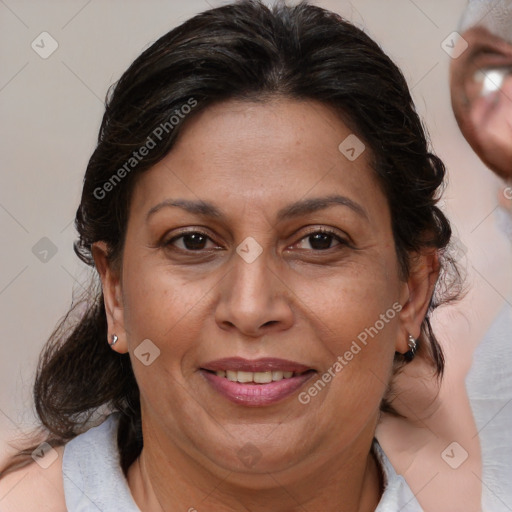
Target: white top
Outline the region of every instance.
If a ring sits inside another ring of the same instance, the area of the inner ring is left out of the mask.
[[[510,512],[512,508],[512,298],[509,297],[473,354],[472,366],[466,378],[466,386],[479,436],[482,454],[482,504],[484,512]],[[496,211],[498,225],[512,242],[512,214],[499,207]]]
[[[120,464],[120,459],[117,447],[117,427],[120,413],[113,413],[101,424],[76,437],[65,445],[63,460],[64,494],[68,512],[141,512],[134,500]],[[373,445],[384,477],[385,491],[375,512],[422,512],[422,509],[402,476],[397,474],[376,440]]]

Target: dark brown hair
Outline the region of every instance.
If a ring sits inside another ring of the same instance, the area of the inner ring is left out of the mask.
[[[108,93],[97,145],[89,161],[75,223],[79,236],[74,248],[80,259],[93,268],[91,245],[99,240],[107,242],[111,263],[121,263],[130,200],[136,177],[162,159],[172,148],[184,122],[197,112],[221,101],[232,99],[264,101],[275,96],[322,102],[338,113],[370,150],[373,160],[372,166],[388,200],[396,249],[402,277],[407,279],[412,255],[427,248],[445,249],[452,233],[448,221],[437,205],[446,170],[440,159],[430,152],[424,130],[415,109],[405,80],[399,69],[366,34],[336,14],[306,3],[291,7],[280,3],[270,9],[258,1],[245,0],[199,14],[163,36],[139,56]],[[35,408],[51,445],[63,444],[88,428],[98,411],[119,411],[121,415],[118,440],[122,466],[125,472],[141,451],[143,443],[138,389],[128,354],[121,355],[111,350],[107,342],[107,322],[99,280],[96,274],[87,295],[74,305],[51,336],[40,357],[34,389]],[[432,300],[422,327],[419,355],[429,361],[436,376],[442,376],[444,364],[442,351],[432,331],[429,316],[438,303],[448,300],[446,293],[456,281],[447,281],[449,260],[444,259],[441,281],[444,287]],[[149,153],[135,163],[133,154],[148,143],[148,136],[156,143]],[[397,369],[404,359],[396,354]],[[20,452],[20,458],[30,453],[32,448]],[[382,408],[390,411],[389,403],[384,400]],[[78,304],[85,310],[77,315]]]

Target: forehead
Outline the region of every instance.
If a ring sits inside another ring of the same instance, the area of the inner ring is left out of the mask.
[[[156,202],[177,196],[198,199],[212,199],[227,207],[229,202],[259,204],[265,208],[279,210],[283,203],[310,196],[340,193],[367,204],[368,208],[386,208],[386,201],[370,163],[370,151],[332,109],[318,102],[283,99],[261,102],[231,101],[215,104],[196,114],[186,122],[174,147],[164,159],[140,177],[135,188],[132,205],[134,209],[149,208]]]

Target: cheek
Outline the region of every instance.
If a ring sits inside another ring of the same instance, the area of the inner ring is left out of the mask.
[[[168,266],[157,263],[151,263],[151,258],[131,259],[127,258],[123,272],[124,319],[128,335],[128,341],[131,351],[135,350],[138,344],[145,339],[150,339],[161,351],[162,357],[167,355],[166,345],[172,343],[172,353],[176,356],[188,347],[193,346],[193,340],[197,338],[197,333],[201,324],[197,318],[201,311],[201,302],[205,300],[205,286],[197,282],[183,279],[175,272],[171,272]]]
[[[335,348],[343,349],[347,342],[358,338],[364,341],[364,333],[370,329],[375,336],[381,334],[388,338],[393,330],[395,332],[398,325],[398,316],[397,312],[400,287],[400,283],[397,272],[390,272],[388,268],[393,268],[393,262],[389,265],[375,263],[353,266],[350,270],[337,273],[315,281],[315,285],[307,296],[307,307],[316,313],[313,317],[318,318],[318,327],[323,328],[326,335],[325,339]],[[382,343],[376,349],[386,350],[386,344]],[[394,342],[390,348],[394,349]],[[375,326],[378,332],[373,331]]]
[[[163,264],[150,264],[150,257],[139,261],[126,261],[125,272],[126,278],[123,283],[123,291],[125,307],[124,315],[128,344],[132,366],[141,395],[143,406],[160,414],[164,411],[175,419],[178,410],[184,415],[190,408],[189,394],[184,392],[201,336],[201,329],[204,325],[205,308],[200,306],[209,298],[205,293],[210,287],[195,281],[185,281]],[[144,362],[143,353],[150,353]],[[166,404],[173,404],[172,411]]]
[[[365,414],[361,411],[373,412],[379,405],[390,379],[397,337],[399,333],[399,286],[398,275],[382,267],[377,266],[356,269],[350,273],[341,274],[336,278],[318,282],[314,292],[308,297],[307,306],[314,314],[308,316],[315,319],[315,329],[323,345],[325,363],[319,378],[325,377],[329,391],[319,400],[318,405],[337,411],[340,418],[349,420],[351,416]],[[317,388],[322,390],[317,394],[324,394],[322,384],[317,384]],[[378,269],[371,272],[370,268]],[[313,396],[318,392],[312,391]]]

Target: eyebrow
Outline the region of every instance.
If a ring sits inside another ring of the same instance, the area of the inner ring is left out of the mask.
[[[331,195],[324,197],[314,198],[301,200],[286,206],[277,212],[277,220],[278,222],[322,210],[335,205],[340,205],[348,207],[360,216],[368,220],[368,216],[364,208],[356,202],[347,197],[339,195]],[[213,204],[202,200],[197,201],[182,199],[166,199],[149,210],[146,216],[146,222],[157,212],[166,207],[175,207],[180,208],[190,213],[220,219],[224,218],[224,215],[220,209]]]

